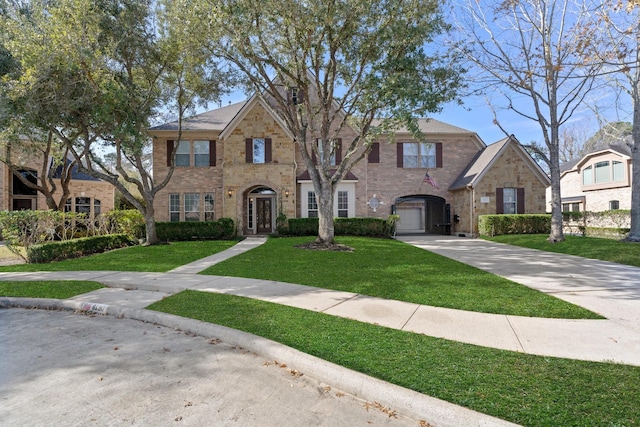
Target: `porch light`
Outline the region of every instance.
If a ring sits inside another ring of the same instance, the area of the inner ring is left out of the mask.
[[[287,190],[289,189],[285,190],[285,195],[288,199],[289,195],[289,190]]]
[[[232,190],[228,190],[227,194],[230,199],[233,195],[233,191]]]

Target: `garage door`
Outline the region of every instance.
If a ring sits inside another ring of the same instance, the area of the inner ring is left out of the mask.
[[[418,232],[425,233],[424,222],[424,210],[421,208],[402,208],[398,207],[397,212],[400,218],[397,224],[397,232]]]

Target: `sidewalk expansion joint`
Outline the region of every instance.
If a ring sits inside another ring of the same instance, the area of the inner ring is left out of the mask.
[[[513,324],[512,323],[509,315],[505,315],[505,317],[511,329],[512,330],[520,348],[521,352],[526,353],[527,353],[521,340]]]
[[[417,304],[416,307],[411,314],[400,328],[400,330],[405,330],[405,328],[414,316],[415,314],[421,306],[420,304]]]
[[[319,312],[323,313],[346,302],[350,301],[362,295],[358,294],[354,294],[353,296],[349,298],[342,301],[340,301],[322,310],[319,310]]]

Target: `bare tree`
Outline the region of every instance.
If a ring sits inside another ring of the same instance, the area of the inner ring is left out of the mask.
[[[596,22],[602,29],[599,33],[602,37],[595,51],[598,58],[604,62],[606,74],[614,76],[610,81],[615,87],[630,98],[633,108],[632,127],[631,131],[632,173],[631,227],[627,240],[640,243],[640,0],[608,0],[603,2],[601,7],[596,12]]]
[[[546,150],[538,152],[548,165],[551,179],[552,215],[550,242],[563,242],[561,199],[560,194],[560,157],[561,129],[568,121],[593,87],[601,64],[596,61],[588,61],[583,54],[589,43],[588,31],[589,3],[569,0],[557,1],[532,0],[510,1],[483,1],[465,0],[457,13],[459,28],[456,46],[477,69],[479,77],[476,82],[485,92],[493,92],[493,103],[500,98],[509,110],[538,124],[542,133]],[[501,128],[507,129],[509,124],[501,123]]]

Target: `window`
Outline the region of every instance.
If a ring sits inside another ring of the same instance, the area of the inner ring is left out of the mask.
[[[612,162],[613,168],[613,181],[616,182],[623,181],[624,179],[624,170],[623,163],[618,161],[614,161]]]
[[[496,214],[525,214],[525,188],[496,188]]]
[[[582,170],[582,181],[583,185],[604,184],[604,183],[624,181],[625,177],[624,170],[624,163],[617,161],[601,161],[587,167]]]
[[[619,206],[619,200],[613,200],[609,202],[609,210],[616,210],[620,209]]]
[[[186,167],[190,166],[190,142],[188,141],[182,140],[178,142],[175,159],[175,165],[181,167]]]
[[[411,168],[431,168],[442,167],[441,162],[441,143],[406,143],[398,143],[398,167]]]
[[[206,167],[210,166],[210,142],[208,141],[199,140],[193,142],[194,152],[194,166],[199,167]]]
[[[593,182],[593,175],[592,166],[588,166],[590,167],[585,168],[582,173],[583,175],[583,185],[591,185]]]
[[[21,181],[15,173],[13,176],[13,191],[12,189],[14,195],[37,195],[37,190],[30,188]],[[21,170],[17,173],[29,182],[33,184],[37,184],[37,172],[28,170]]]
[[[331,147],[331,152],[330,165],[334,166],[342,161],[341,155],[341,151],[342,147],[341,138],[338,138],[332,142]],[[324,158],[324,147],[321,139],[317,139],[317,145],[318,151],[320,158],[320,162],[322,162]]]
[[[253,138],[253,159],[252,163],[256,163],[260,164],[265,163],[265,143],[264,139],[260,138]]]
[[[94,199],[94,214],[95,216],[100,215],[101,211],[101,201],[97,199]]]
[[[346,191],[338,191],[338,217],[344,217],[344,218],[348,217],[348,192]]]
[[[184,196],[184,215],[185,221],[200,221],[200,212],[199,208],[200,194],[196,193],[186,193]]]
[[[318,217],[318,208],[316,196],[314,192],[310,191],[306,194],[308,194],[307,205],[308,217]]]
[[[579,212],[580,210],[580,203],[563,203],[562,206],[562,211],[565,212]]]
[[[178,222],[180,219],[180,194],[170,194],[169,207],[169,214],[171,222]]]
[[[214,209],[214,194],[212,193],[206,193],[204,196],[204,220],[207,221],[213,221],[215,220]]]
[[[503,188],[503,214],[516,214],[517,210],[517,197],[515,188]]]
[[[252,230],[254,226],[253,223],[254,198],[249,198],[248,209],[248,229]]]

